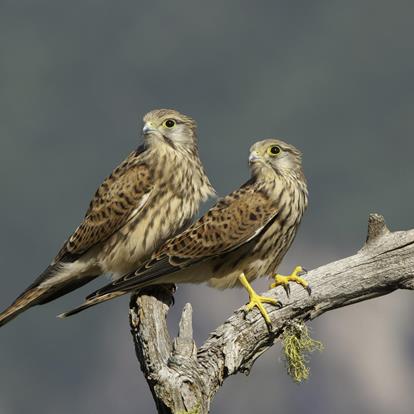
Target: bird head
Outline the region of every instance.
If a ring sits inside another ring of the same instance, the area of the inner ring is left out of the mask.
[[[255,143],[250,149],[249,162],[253,175],[258,176],[274,178],[275,174],[285,176],[298,176],[296,177],[303,176],[301,158],[301,152],[293,146],[277,139],[268,139]]]
[[[144,139],[148,145],[153,145],[165,143],[173,147],[178,145],[185,146],[192,146],[196,145],[196,124],[193,119],[174,110],[170,109],[157,109],[146,114],[143,119],[144,125],[142,131]]]

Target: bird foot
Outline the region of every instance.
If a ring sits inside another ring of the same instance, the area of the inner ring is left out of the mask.
[[[248,292],[249,296],[249,302],[246,306],[246,311],[250,311],[256,307],[257,307],[260,312],[268,325],[271,325],[271,320],[266,310],[263,305],[265,303],[271,304],[279,307],[283,307],[282,306],[281,302],[273,298],[258,295],[253,289],[244,274],[241,274],[239,278],[241,284],[245,287]]]
[[[281,285],[284,289],[288,298],[290,295],[290,287],[289,282],[293,282],[298,284],[302,286],[307,291],[310,296],[311,294],[311,288],[308,282],[304,278],[300,277],[308,272],[300,266],[296,266],[291,275],[285,276],[278,274],[277,273],[274,277],[275,282],[270,285],[270,289],[274,288]]]
[[[250,311],[255,307],[257,307],[260,312],[265,320],[270,326],[271,322],[269,315],[263,305],[263,303],[267,303],[275,305],[281,307],[281,303],[277,300],[272,298],[267,297],[258,295],[257,293],[252,294],[254,295],[250,295],[249,302],[246,306],[246,311]]]

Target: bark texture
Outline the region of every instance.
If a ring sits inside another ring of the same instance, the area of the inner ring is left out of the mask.
[[[239,372],[248,373],[257,358],[273,344],[293,320],[311,320],[330,310],[390,293],[398,289],[414,289],[414,230],[391,232],[387,229],[383,217],[377,214],[370,214],[367,239],[363,248],[354,255],[320,267],[309,272],[306,276],[312,287],[313,294],[309,297],[306,292],[298,287],[293,289],[290,301],[284,300],[285,306],[281,309],[271,306],[266,306],[272,321],[271,332],[260,314],[256,309],[246,315],[243,308],[236,310],[233,315],[213,332],[198,350],[192,338],[192,309],[190,304],[185,305],[181,318],[178,337],[171,339],[167,328],[166,317],[173,298],[173,289],[163,288],[145,290],[131,299],[130,312],[130,323],[137,356],[154,398],[159,413],[208,413],[212,399],[220,386],[227,377]],[[276,288],[264,294],[276,298]]]

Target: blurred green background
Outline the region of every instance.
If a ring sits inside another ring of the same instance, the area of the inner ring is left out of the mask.
[[[45,267],[80,220],[95,189],[103,179],[140,141],[141,117],[153,108],[173,107],[198,120],[201,157],[214,186],[222,196],[238,186],[248,177],[247,159],[249,146],[257,139],[278,136],[302,149],[310,191],[310,205],[296,241],[280,269],[288,272],[297,262],[309,268],[355,253],[364,242],[368,212],[384,213],[391,230],[413,228],[414,75],[413,26],[414,3],[410,1],[198,1],[122,1],[0,0],[0,223],[1,307],[8,305]],[[398,292],[386,297],[332,312],[312,322],[313,336],[323,341],[326,351],[312,356],[310,381],[298,387],[286,375],[278,345],[271,349],[256,364],[250,377],[239,375],[228,380],[213,402],[212,413],[263,413],[267,412],[331,414],[413,413],[414,356],[413,297],[411,292]],[[30,311],[0,330],[0,414],[151,413],[155,411],[151,395],[139,370],[129,334],[126,297],[100,306],[66,321],[56,320],[55,315],[81,302],[84,296],[104,280],[62,299]],[[173,334],[184,302],[193,302],[195,328],[198,344],[248,298],[238,289],[219,292],[203,286],[181,286],[176,295],[176,305],[170,313]],[[255,282],[259,291],[266,289],[267,281]]]

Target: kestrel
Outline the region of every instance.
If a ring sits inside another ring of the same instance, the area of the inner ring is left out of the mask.
[[[198,154],[196,131],[196,124],[194,120],[174,110],[162,109],[149,112],[144,118],[143,144],[129,155],[112,173],[97,190],[86,213],[85,219],[65,243],[53,261],[46,269],[0,316],[0,327],[30,307],[51,301],[87,283],[103,273],[111,273],[114,279],[134,270],[146,260],[168,239],[177,234],[190,224],[201,203],[215,193],[205,173]]]
[[[183,232],[168,241],[141,267],[88,296],[85,303],[80,307],[61,315],[63,317],[71,315],[96,304],[149,285],[168,283],[207,282],[210,286],[222,289],[239,285],[245,286],[250,296],[247,310],[258,307],[266,321],[270,324],[270,319],[262,303],[279,304],[275,299],[260,296],[254,291],[249,282],[260,276],[273,275],[275,282],[272,287],[283,285],[289,294],[288,288],[290,280],[300,284],[310,292],[307,282],[300,276],[302,268],[298,266],[290,276],[282,276],[274,273],[293,241],[307,205],[308,193],[301,162],[301,154],[295,147],[277,139],[269,139],[258,142],[251,147],[249,161],[251,169],[251,178],[237,190],[222,199],[202,217]]]

